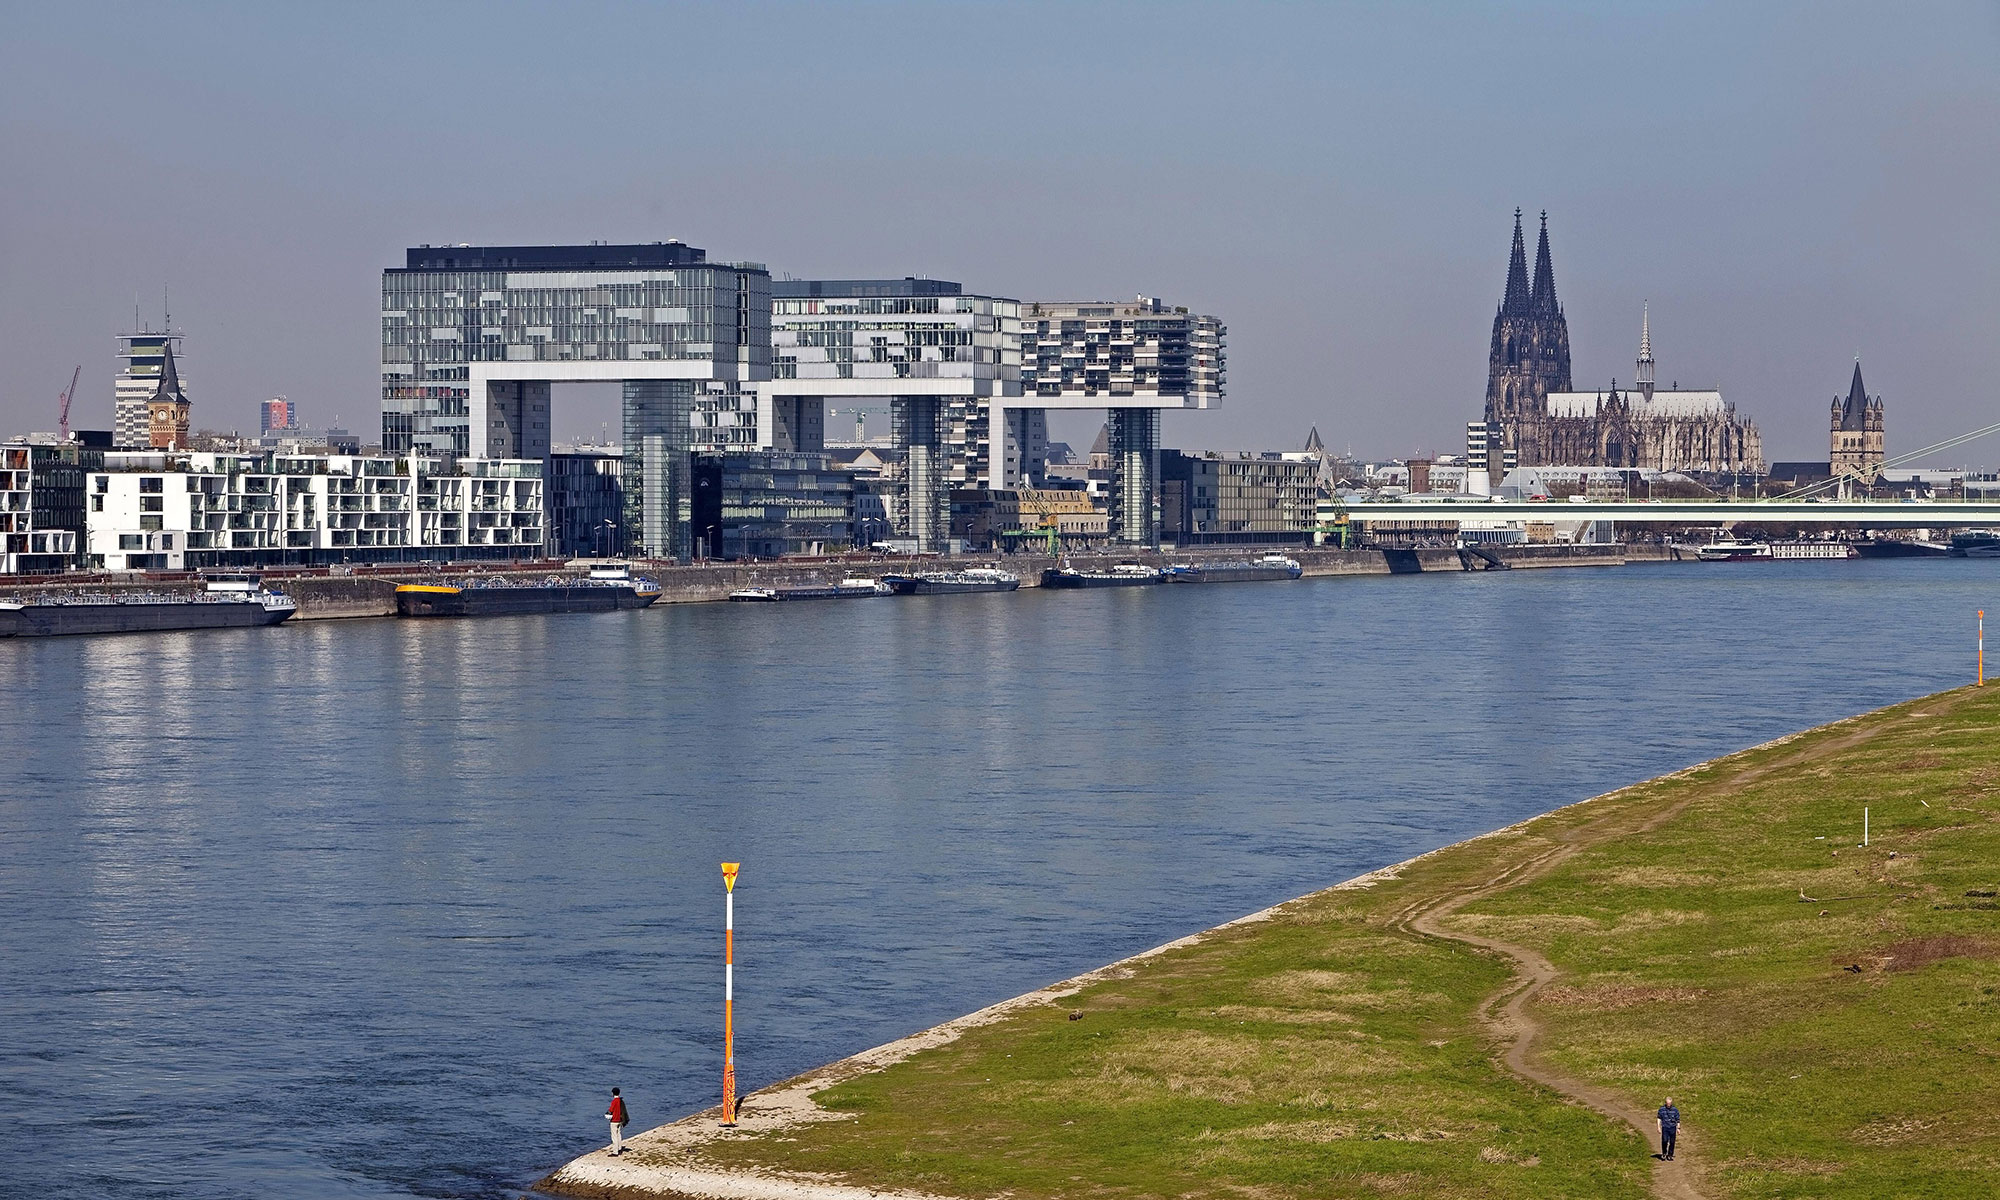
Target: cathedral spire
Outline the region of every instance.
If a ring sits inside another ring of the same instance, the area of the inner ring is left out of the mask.
[[[1654,369],[1655,365],[1650,340],[1649,311],[1649,303],[1642,300],[1642,332],[1637,366],[1636,383],[1647,401],[1651,400],[1655,383]]]
[[[1530,310],[1531,300],[1526,266],[1525,249],[1521,221],[1521,211],[1517,206],[1508,274],[1502,306],[1503,313],[1525,315]]]
[[[1534,310],[1539,314],[1553,314],[1558,310],[1547,230],[1547,214],[1545,209],[1541,214],[1541,225],[1533,284],[1532,301]]]

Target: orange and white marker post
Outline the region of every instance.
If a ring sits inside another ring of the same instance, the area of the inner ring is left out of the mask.
[[[725,1009],[724,1017],[725,1055],[723,1077],[722,1124],[732,1126],[736,1123],[735,1072],[733,1053],[733,888],[741,864],[729,862],[720,865],[725,885]]]
[[[1978,633],[1977,638],[1978,652],[1978,662],[1976,680],[1976,686],[1983,686],[1983,610],[1978,610]]]

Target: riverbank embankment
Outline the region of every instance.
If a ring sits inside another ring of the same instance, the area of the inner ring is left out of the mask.
[[[1024,588],[1037,587],[1042,571],[1063,562],[1089,567],[1134,560],[1153,564],[1240,561],[1243,549],[1205,548],[1185,553],[1145,552],[1054,557],[1038,555],[965,556],[948,560],[892,558],[686,564],[652,561],[635,562],[634,568],[662,584],[661,604],[725,601],[732,592],[749,587],[784,587],[831,583],[847,575],[869,575],[941,567],[993,566],[1020,574]],[[400,583],[435,581],[441,572],[429,569],[374,567],[351,571],[343,568],[267,573],[266,585],[285,591],[299,604],[298,620],[395,616],[395,589]],[[1458,552],[1446,546],[1399,551],[1292,548],[1285,551],[1299,561],[1306,577],[1461,571],[1465,566]],[[106,576],[25,577],[5,583],[5,594],[60,592],[192,594],[204,586],[192,573],[161,577]],[[1498,548],[1494,556],[1513,568],[1615,566],[1649,551],[1651,547],[1514,546]],[[496,573],[531,581],[573,572],[557,563],[514,566],[498,564],[451,570],[444,574]]]
[[[2000,688],[1965,688],[1835,723],[1596,798],[1361,877],[752,1093],[736,1130],[721,1129],[715,1109],[629,1139],[627,1156],[583,1155],[538,1186],[568,1196],[842,1199],[872,1196],[1476,1197],[1991,1196],[2000,1177],[2000,1122],[1981,1100],[2000,1083]],[[1651,1111],[1671,1095],[1685,1116],[1676,1160],[1653,1158]]]

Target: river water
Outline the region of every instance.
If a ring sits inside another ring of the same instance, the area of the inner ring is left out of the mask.
[[[642,1128],[716,1102],[720,1049],[722,859],[744,862],[737,893],[740,1072],[751,1087],[1423,850],[1789,731],[1970,680],[1974,609],[2000,603],[2000,563],[1957,560],[1629,567],[794,604],[673,606],[640,613],[444,622],[318,622],[254,631],[0,643],[0,1191],[26,1197],[458,1197],[507,1195],[604,1138],[604,1089],[623,1086]]]

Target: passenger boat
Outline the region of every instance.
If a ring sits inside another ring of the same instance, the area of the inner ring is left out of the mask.
[[[1272,553],[1247,562],[1206,563],[1171,566],[1166,569],[1168,581],[1176,583],[1206,583],[1283,580],[1301,578],[1302,564],[1284,555]]]
[[[834,584],[781,587],[768,587],[762,586],[739,589],[729,595],[728,600],[743,602],[775,602],[805,600],[861,598],[890,595],[892,590],[888,583],[865,577],[847,577]]]
[[[1079,570],[1071,567],[1049,568],[1043,572],[1040,582],[1041,587],[1068,589],[1145,586],[1161,583],[1166,577],[1160,569],[1135,563],[1121,563],[1107,570]]]
[[[1020,587],[1019,575],[993,568],[973,567],[960,570],[924,572],[908,575],[892,574],[883,577],[882,581],[897,595],[921,595],[978,592],[1012,592]]]
[[[2000,533],[1992,530],[1967,530],[1952,535],[1949,553],[1953,556],[1975,558],[2000,558]]]
[[[661,588],[651,579],[632,576],[624,566],[601,566],[592,568],[586,576],[529,581],[500,578],[479,578],[431,584],[407,584],[397,587],[395,597],[399,617],[449,617],[616,611],[649,607],[661,597]]]
[[[216,575],[205,578],[203,591],[197,594],[129,593],[40,595],[32,597],[0,598],[0,638],[171,631],[277,625],[297,614],[297,605],[289,595],[264,589],[257,575]]]
[[[1770,542],[1771,558],[1778,560],[1800,560],[1849,559],[1858,556],[1851,543],[1822,540],[1795,540]]]
[[[1771,546],[1765,543],[1724,540],[1698,547],[1696,554],[1697,560],[1707,562],[1736,561],[1769,561],[1774,557]]]

